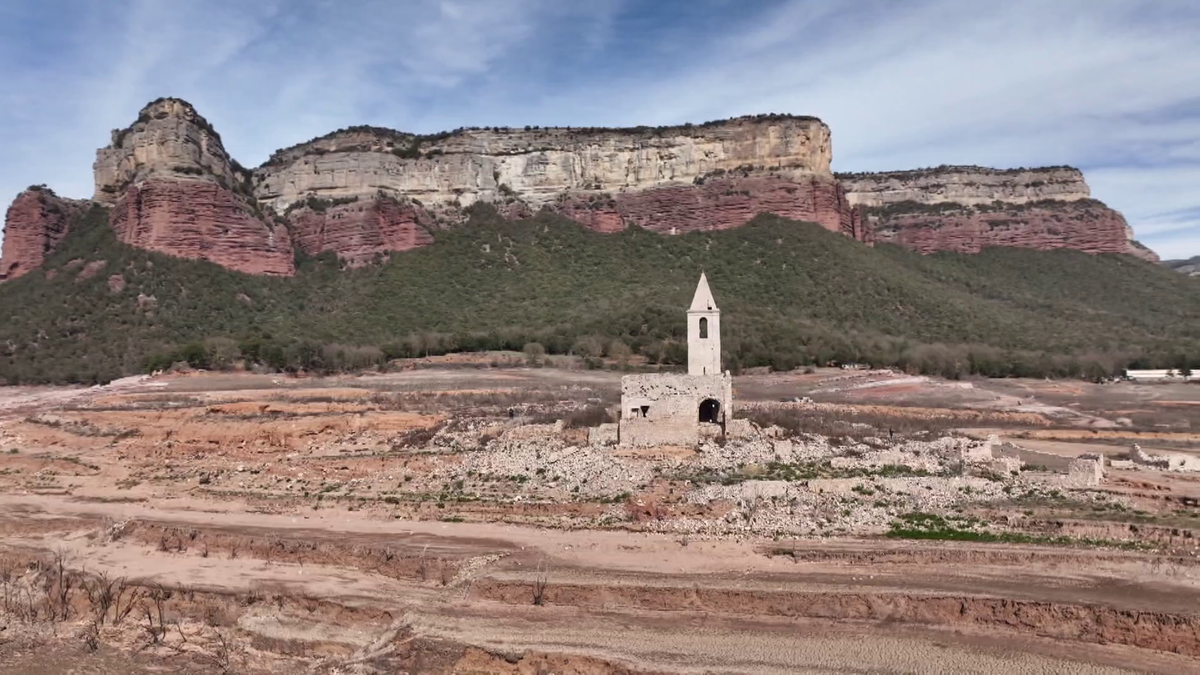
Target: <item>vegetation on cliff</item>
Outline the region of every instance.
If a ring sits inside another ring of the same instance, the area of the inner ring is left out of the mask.
[[[546,127],[527,125],[523,129],[506,126],[479,127],[473,126],[427,134],[416,134],[370,125],[358,125],[342,128],[297,144],[276,150],[259,169],[277,166],[304,156],[325,154],[331,150],[314,146],[320,143],[339,139],[343,137],[370,136],[385,142],[381,148],[361,143],[337,146],[337,152],[389,151],[400,157],[414,159],[422,156],[421,147],[434,144],[452,137],[473,132],[488,131],[500,134],[538,132],[557,135],[563,133],[570,137],[584,137],[609,134],[663,137],[672,134],[690,134],[702,130],[740,122],[768,123],[785,121],[822,122],[818,117],[780,113],[766,113],[708,121],[696,124],[686,123],[676,125],[623,127]],[[427,154],[440,154],[437,149]]]
[[[855,361],[941,374],[1099,376],[1128,365],[1177,366],[1200,348],[1200,289],[1195,279],[1126,256],[992,248],[974,256],[946,253],[924,256],[891,246],[870,248],[811,224],[762,215],[743,228],[666,237],[635,228],[616,234],[599,234],[546,211],[527,221],[506,222],[488,207],[477,207],[465,227],[436,233],[434,245],[400,254],[380,266],[343,271],[332,254],[300,259],[294,278],[255,277],[230,271],[211,263],[178,259],[125,246],[109,230],[106,211],[96,206],[76,223],[43,269],[0,286],[0,378],[7,382],[103,381],[178,360],[217,367],[243,358],[279,369],[335,369],[362,366],[385,358],[463,350],[520,349],[532,342],[560,354],[597,341],[630,349],[659,362],[678,363],[683,356],[684,312],[699,271],[706,270],[723,311],[724,362],[733,369],[765,365],[780,369],[833,361]]]
[[[1000,168],[986,167],[975,165],[950,165],[945,164],[932,167],[925,167],[913,169],[871,172],[836,172],[834,177],[840,180],[878,179],[901,179],[908,180],[950,174],[977,174],[1000,175],[1015,175],[1029,173],[1049,173],[1070,172],[1081,174],[1078,168],[1065,165],[1059,165],[1028,167]]]

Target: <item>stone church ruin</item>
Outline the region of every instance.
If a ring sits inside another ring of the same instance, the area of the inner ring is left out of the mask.
[[[626,375],[622,379],[622,394],[618,436],[619,444],[627,446],[676,445],[696,444],[702,439],[722,436],[732,412],[732,376],[721,368],[720,313],[712,294],[706,276],[702,274],[687,313],[688,331],[688,373]]]

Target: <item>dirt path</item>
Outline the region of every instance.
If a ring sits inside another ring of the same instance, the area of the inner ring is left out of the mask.
[[[1087,625],[1121,624],[1123,612],[1176,612],[1162,616],[1192,616],[1200,603],[1200,573],[1190,570],[1168,582],[1151,578],[1151,562],[1135,553],[1057,550],[1031,546],[929,545],[908,542],[851,540],[791,545],[792,556],[763,555],[778,543],[760,539],[682,542],[670,536],[622,532],[548,531],[511,525],[367,520],[356,513],[329,509],[303,516],[251,513],[236,509],[206,512],[183,500],[142,503],[77,502],[63,496],[0,496],[6,547],[64,551],[80,568],[210,593],[315,598],[376,616],[404,617],[405,625],[420,635],[507,652],[566,652],[675,672],[797,672],[1044,673],[1184,672],[1175,656],[1112,644],[1079,649],[1038,635],[1056,635],[1057,613],[1100,612]],[[349,562],[352,553],[385,548],[397,557],[428,556],[455,561],[453,571],[438,578],[399,578]],[[246,541],[301,542],[345,547],[345,564],[312,563],[280,555],[265,559],[250,543],[230,554],[229,541],[234,534]],[[241,628],[291,640],[312,634],[334,635],[323,618],[242,622]],[[193,543],[184,551],[147,543],[167,527],[187,532]],[[338,640],[363,646],[380,623],[365,619]],[[959,606],[980,617],[973,623],[947,623],[940,612]],[[946,568],[947,551],[981,558],[976,565]],[[540,578],[547,578],[546,606],[537,606],[530,594]],[[893,562],[853,562],[854,555],[892,555]],[[103,532],[136,527],[149,528],[108,541]],[[1106,643],[1152,639],[1104,632]],[[1020,622],[993,616],[1002,606],[1019,613]],[[1200,654],[1200,617],[1195,618],[1195,647]]]

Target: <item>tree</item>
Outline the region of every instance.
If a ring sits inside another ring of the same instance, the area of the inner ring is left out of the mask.
[[[609,357],[615,359],[619,364],[623,366],[627,365],[629,359],[632,355],[632,349],[626,343],[619,339],[614,339],[609,346],[608,353]]]
[[[578,338],[570,350],[575,354],[587,358],[593,358],[603,356],[604,344],[602,339],[598,336],[591,335]]]
[[[523,349],[528,365],[532,367],[540,366],[545,355],[546,351],[544,346],[537,342],[529,342],[524,345]]]
[[[205,355],[210,368],[221,370],[227,370],[232,369],[236,361],[242,356],[238,343],[232,339],[224,337],[211,337],[204,340]]]

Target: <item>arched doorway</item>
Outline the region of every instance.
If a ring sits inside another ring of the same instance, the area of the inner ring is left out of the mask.
[[[699,422],[704,423],[719,423],[720,413],[720,403],[714,399],[705,399],[700,403],[699,410]]]

